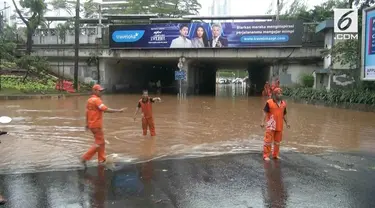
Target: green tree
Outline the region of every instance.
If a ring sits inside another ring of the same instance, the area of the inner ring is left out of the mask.
[[[125,3],[117,4],[113,4],[110,8],[106,8],[105,11],[106,13],[115,14],[156,14],[162,17],[180,17],[184,15],[191,15],[198,14],[201,7],[201,5],[198,0],[129,0]],[[81,4],[82,11],[84,15],[84,17],[89,18],[96,17],[98,16],[99,6],[93,0],[89,0]],[[67,11],[71,11],[76,6],[71,1],[65,0],[53,0],[52,5],[55,10],[62,9]]]
[[[92,0],[87,0],[89,1],[85,1],[82,6],[85,19],[86,18],[97,18],[99,13],[99,5]]]
[[[1,69],[6,68],[12,68],[16,66],[15,63],[17,52],[16,48],[17,44],[16,30],[12,27],[6,25],[4,28],[1,28],[0,39],[0,51],[1,65]]]
[[[280,0],[280,6],[279,4],[280,12],[280,19],[293,19],[302,20],[306,22],[320,22],[333,17],[333,8],[346,8],[350,6],[348,5],[353,5],[353,0],[328,0],[319,5],[314,6],[312,9],[308,9],[306,1],[297,0],[293,0],[292,2],[285,0]],[[274,7],[271,3],[268,13],[274,13],[272,8]]]
[[[73,8],[72,4],[74,4],[74,2],[65,0],[52,0],[52,1],[48,3],[52,6],[52,9],[49,10],[57,11],[58,15],[60,15],[60,11],[63,10],[67,12],[68,12],[69,15],[73,15]]]
[[[20,9],[14,0],[12,0],[13,3],[15,7],[17,13],[20,18],[26,26],[27,28],[27,33],[26,50],[26,54],[30,55],[30,54],[32,50],[32,38],[34,34],[36,29],[42,22],[44,13],[46,12],[47,6],[44,0],[20,0],[19,3],[21,7]],[[26,16],[30,16],[31,17],[26,17]]]
[[[73,29],[74,27],[73,23],[70,21],[63,23],[59,23],[56,28],[57,30],[59,39],[61,43],[65,42],[66,35],[68,31]]]

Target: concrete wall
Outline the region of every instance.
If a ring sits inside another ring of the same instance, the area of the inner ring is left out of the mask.
[[[316,70],[322,69],[321,68],[321,66],[313,65],[306,65],[296,64],[292,64],[288,66],[287,73],[291,75],[291,80],[292,84],[301,84],[301,76],[303,76],[305,74],[313,75],[311,74]]]
[[[317,64],[316,63],[312,64],[302,64],[298,62],[294,62],[286,64],[270,66],[271,70],[270,77],[269,81],[271,82],[278,78],[280,79],[280,84],[284,86],[291,86],[299,84],[301,84],[301,78],[304,74],[313,75],[313,72],[322,68],[323,66],[323,61],[322,61]]]
[[[127,49],[118,50],[102,49],[98,51],[102,58],[114,58],[124,60],[132,60],[136,59],[140,60],[159,59],[177,59],[182,55],[188,59],[204,59],[208,60],[217,59],[237,59],[242,61],[252,59],[263,59],[266,61],[272,61],[276,59],[285,59],[285,57],[289,57],[289,59],[309,59],[321,57],[320,48],[258,48],[250,49],[246,48],[238,49],[219,49],[205,48],[200,50],[190,49],[167,49],[169,50],[161,49],[147,49],[139,50],[133,49],[125,50]],[[34,47],[35,55],[47,57],[59,57],[62,49],[56,49],[45,47]],[[94,49],[90,48],[81,48],[79,52],[79,57],[91,57]],[[66,56],[74,57],[74,48],[66,48],[65,51]]]
[[[74,78],[74,62],[72,61],[66,61],[60,60],[62,61],[51,61],[50,63],[52,72],[61,77],[72,79]],[[80,82],[84,82],[88,83],[92,80],[96,80],[97,78],[97,67],[95,66],[88,66],[87,63],[82,61],[83,62],[79,62],[78,73],[78,77]]]
[[[147,72],[148,71],[142,70],[142,65],[136,64],[132,64],[132,62],[120,60],[122,61],[116,61],[106,60],[108,61],[103,61],[103,65],[102,65],[104,73],[103,81],[103,85],[110,91],[115,89],[118,90],[127,90],[130,88],[142,88],[144,84],[143,79]]]
[[[59,37],[59,33],[57,29],[53,28],[54,29],[38,29],[33,37],[33,43],[34,45],[47,44],[74,44],[75,42],[74,30],[66,31],[65,33],[65,37],[66,38],[62,39],[64,37]],[[79,38],[80,44],[95,44],[96,42],[96,38],[98,37],[97,32],[97,28],[95,27],[87,28],[81,28],[81,32]]]
[[[334,42],[333,35],[333,30],[331,29],[332,30],[328,30],[325,34],[325,49],[330,50],[333,46]],[[324,57],[324,69],[326,69],[330,67],[331,63],[331,56],[332,55],[328,54]]]

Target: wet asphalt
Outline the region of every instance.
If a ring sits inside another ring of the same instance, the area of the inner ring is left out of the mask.
[[[58,208],[62,207],[73,208],[79,207],[86,208],[168,208],[172,207],[185,208],[236,208],[265,207],[278,208],[289,207],[304,208],[313,207],[322,208],[345,207],[362,208],[375,208],[375,154],[365,153],[331,153],[316,155],[308,155],[296,153],[284,153],[281,161],[264,162],[259,154],[253,154],[229,155],[190,159],[168,159],[140,164],[116,164],[115,168],[108,169],[102,166],[96,167],[91,167],[86,170],[75,170],[56,172],[46,172],[23,174],[0,175],[0,192],[8,200],[7,204],[0,207],[19,208]]]

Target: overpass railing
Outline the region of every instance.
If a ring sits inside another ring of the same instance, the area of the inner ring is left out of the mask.
[[[54,45],[60,45],[61,48],[64,45],[71,45],[75,43],[75,37],[74,28],[63,31],[61,31],[57,28],[51,28],[49,29],[37,29],[33,37],[33,44],[36,46],[40,45],[43,46],[50,45],[51,47]],[[102,28],[102,38],[98,40],[98,27],[93,26],[89,27],[84,27],[80,28],[80,44],[85,45],[95,45],[99,44],[102,47],[108,47],[109,39],[109,34],[108,27]],[[317,24],[311,23],[304,24],[302,39],[303,45],[305,47],[324,47],[324,34],[319,33],[315,33],[315,28]]]

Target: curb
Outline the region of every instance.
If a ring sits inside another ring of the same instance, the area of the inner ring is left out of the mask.
[[[25,94],[21,95],[0,95],[0,100],[16,100],[35,99],[63,99],[68,97],[81,96],[86,96],[91,94],[89,93],[76,93],[72,94],[55,94],[37,95],[29,95]]]
[[[292,102],[303,104],[315,105],[328,107],[342,109],[354,110],[358,111],[369,112],[375,112],[375,106],[365,104],[351,103],[333,103],[331,104],[323,101],[317,100],[311,100],[299,99],[286,96],[286,100],[294,101]]]

